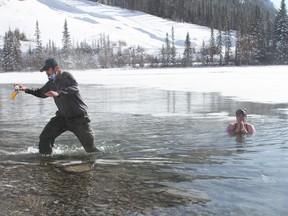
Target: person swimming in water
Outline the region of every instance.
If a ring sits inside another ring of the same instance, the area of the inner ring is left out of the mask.
[[[231,133],[240,134],[254,134],[256,131],[253,125],[249,123],[247,123],[247,113],[246,109],[239,109],[237,110],[236,111],[236,123],[233,123],[229,124],[226,130],[227,132],[231,134]]]

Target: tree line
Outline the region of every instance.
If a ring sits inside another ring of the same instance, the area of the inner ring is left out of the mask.
[[[167,0],[90,0],[104,4],[114,6],[140,11],[160,17],[173,20],[179,22],[186,22],[211,27],[222,30],[229,29],[237,30],[240,25],[247,25],[254,16],[255,11],[254,10],[255,6],[259,7],[262,14],[270,14],[272,20],[277,11],[269,0],[255,0],[251,1],[239,0]]]
[[[196,50],[192,47],[189,32],[186,36],[184,50],[182,58],[181,66],[204,65],[261,65],[284,64],[288,64],[288,21],[287,10],[285,0],[281,0],[281,5],[272,23],[269,16],[262,13],[260,6],[256,5],[254,8],[253,16],[248,24],[239,24],[238,30],[232,30],[231,28],[217,29],[211,27],[211,35],[209,41],[203,41],[202,46],[199,50]],[[164,53],[171,50],[167,43],[162,49]],[[169,60],[167,65],[171,65],[171,58],[165,58]],[[172,50],[169,56],[173,56]],[[172,34],[172,41],[173,39],[173,32]],[[176,65],[173,62],[172,65]]]
[[[19,29],[12,30],[10,29],[5,33],[3,49],[0,49],[0,68],[4,71],[31,71],[40,69],[45,59],[52,57],[56,58],[60,65],[67,69],[86,69],[116,67],[122,67],[128,65],[132,67],[140,66],[144,66],[145,62],[154,62],[154,56],[146,54],[144,48],[139,46],[133,47],[128,47],[125,41],[120,41],[114,42],[110,40],[109,35],[102,34],[96,39],[89,43],[85,40],[72,45],[72,42],[67,22],[65,19],[63,29],[62,43],[61,47],[57,47],[55,42],[51,39],[46,45],[42,45],[41,34],[38,21],[36,23],[35,32],[33,41],[34,47],[29,47],[28,51],[23,53],[21,47],[21,42],[28,41],[28,40],[24,32],[21,34]]]
[[[20,33],[20,29],[10,30],[6,32],[4,38],[4,45],[2,50],[0,50],[0,66],[3,71],[38,70],[42,65],[45,59],[52,56],[58,59],[59,63],[66,69],[84,69],[116,67],[188,67],[197,65],[248,65],[287,64],[288,50],[288,19],[286,5],[284,0],[281,0],[281,6],[272,22],[269,15],[264,16],[259,5],[255,5],[253,14],[248,25],[240,24],[237,31],[227,27],[217,29],[211,26],[211,35],[209,41],[203,41],[200,49],[193,46],[191,42],[191,32],[187,32],[185,39],[184,49],[175,48],[174,27],[171,28],[171,32],[167,32],[163,39],[163,45],[159,44],[159,49],[157,53],[152,53],[139,46],[129,47],[125,41],[111,41],[108,35],[102,34],[96,39],[89,43],[86,40],[72,44],[67,21],[64,21],[62,43],[62,47],[57,47],[55,43],[51,40],[45,45],[42,44],[40,27],[38,21],[36,21],[34,38],[35,47],[30,47],[28,51],[23,54],[21,50],[21,41],[28,41],[24,33]]]

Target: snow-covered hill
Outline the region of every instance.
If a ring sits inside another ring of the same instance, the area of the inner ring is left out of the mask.
[[[174,22],[140,12],[102,5],[98,3],[85,0],[0,0],[0,24],[1,48],[3,45],[3,37],[6,31],[19,28],[20,32],[24,32],[28,38],[32,40],[35,38],[36,20],[38,20],[43,45],[45,45],[50,39],[55,42],[57,46],[61,46],[62,35],[65,19],[67,20],[69,32],[74,43],[83,41],[85,38],[88,42],[94,39],[98,39],[101,34],[109,35],[111,41],[126,41],[128,45],[139,45],[147,49],[156,50],[162,47],[167,33],[171,36],[171,28],[174,27],[176,46],[179,48],[184,46],[184,42],[187,32],[189,32],[193,45],[197,47],[201,46],[203,40],[209,40],[210,34],[210,29],[206,27],[191,24]]]
[[[270,0],[274,5],[277,10],[280,6],[281,0]],[[288,5],[288,0],[285,0],[286,5]]]

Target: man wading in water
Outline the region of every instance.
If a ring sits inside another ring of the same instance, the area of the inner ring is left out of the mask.
[[[19,85],[19,90],[37,97],[42,98],[53,97],[55,103],[58,109],[56,116],[52,118],[45,127],[40,136],[39,151],[42,154],[51,154],[55,139],[64,132],[68,130],[74,133],[77,137],[86,151],[87,152],[99,152],[94,143],[94,133],[89,123],[90,121],[87,111],[87,106],[82,99],[79,92],[78,84],[72,75],[67,72],[62,72],[56,60],[52,58],[50,58],[45,61],[45,65],[41,68],[40,72],[46,71],[49,80],[42,88],[32,89],[26,87],[22,85]]]

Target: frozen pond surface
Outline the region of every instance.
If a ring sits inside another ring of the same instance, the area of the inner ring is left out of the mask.
[[[2,84],[0,94],[0,190],[1,194],[0,215],[220,215],[286,215],[288,197],[286,192],[288,175],[287,169],[288,143],[287,121],[288,104],[281,101],[272,103],[241,101],[216,93],[205,93],[189,91],[173,91],[151,88],[109,86],[81,84],[82,96],[88,105],[97,144],[104,152],[100,155],[86,154],[75,136],[68,132],[57,138],[53,156],[46,157],[37,154],[38,137],[45,125],[57,110],[52,99],[42,100],[29,95],[19,94],[14,101],[10,100],[12,85]],[[240,107],[246,107],[249,113],[248,119],[255,127],[258,133],[254,136],[240,137],[229,136],[224,132],[229,122],[234,122],[234,111]],[[35,88],[40,84],[28,84]]]

